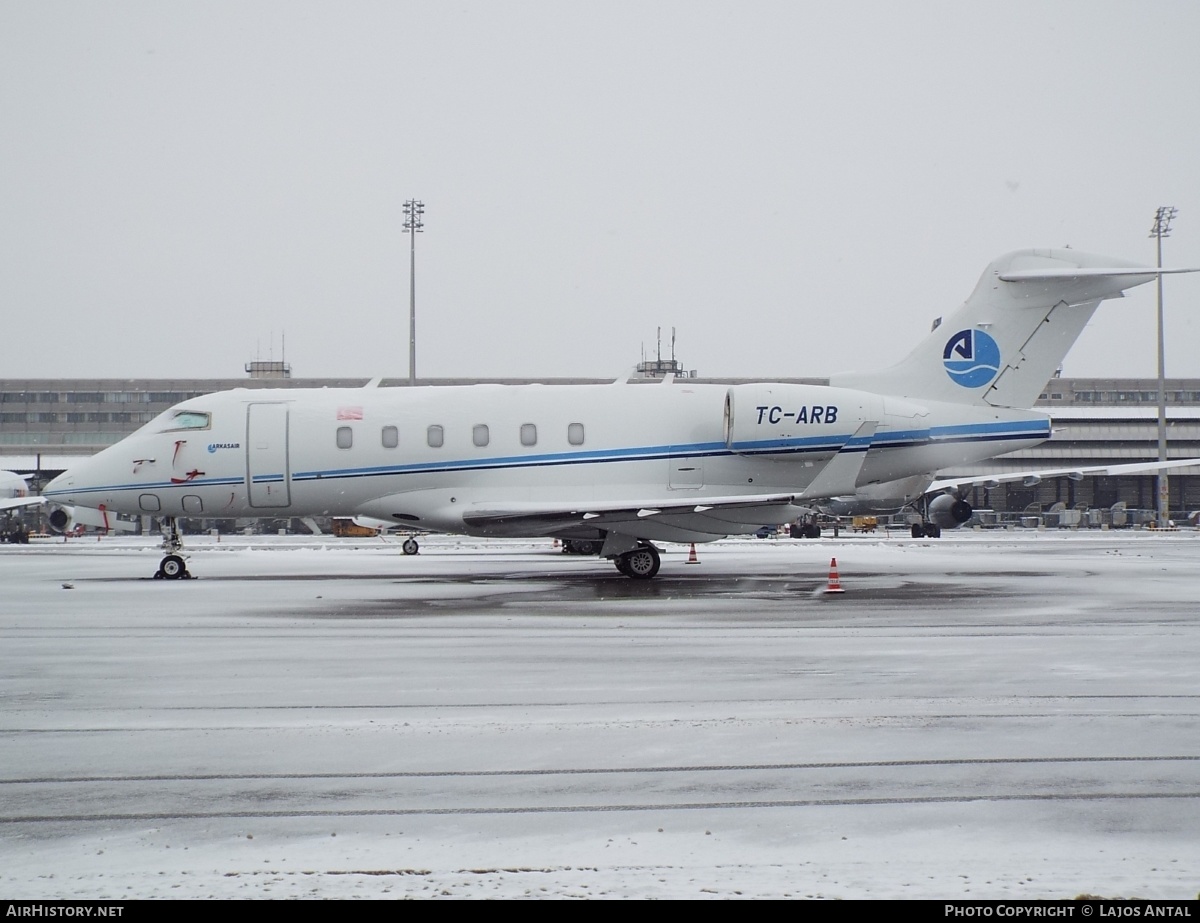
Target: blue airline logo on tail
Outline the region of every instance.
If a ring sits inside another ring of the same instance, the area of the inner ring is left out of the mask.
[[[991,382],[1000,371],[1001,356],[998,344],[990,334],[978,329],[966,329],[955,334],[947,342],[943,353],[944,365],[949,376],[955,383],[967,388],[979,388]]]

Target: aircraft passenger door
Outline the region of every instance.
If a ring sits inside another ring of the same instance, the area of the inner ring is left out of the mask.
[[[290,477],[288,447],[288,405],[284,403],[250,403],[247,408],[247,480],[249,505],[258,508],[277,508],[290,506]]]

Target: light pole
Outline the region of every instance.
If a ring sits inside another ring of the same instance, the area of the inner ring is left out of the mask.
[[[415,311],[415,234],[423,231],[423,223],[424,203],[411,198],[404,203],[404,230],[410,235],[410,337],[409,360],[409,386],[416,386],[416,370],[415,366],[416,352]]]
[[[1157,351],[1158,395],[1158,461],[1167,460],[1166,433],[1164,332],[1162,261],[1162,238],[1169,236],[1171,222],[1177,214],[1177,208],[1164,206],[1157,209],[1150,236],[1156,239],[1158,273],[1156,278],[1157,288]],[[1161,529],[1169,525],[1169,481],[1165,469],[1160,469],[1156,477],[1158,524]]]

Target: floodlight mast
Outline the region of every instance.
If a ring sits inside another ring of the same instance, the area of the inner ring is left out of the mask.
[[[416,336],[415,313],[415,234],[423,232],[423,223],[424,203],[410,198],[403,206],[405,218],[403,227],[410,237],[410,335],[409,358],[409,386],[416,386]]]
[[[1163,289],[1162,273],[1158,272],[1157,279],[1157,363],[1158,385],[1158,461],[1167,461],[1166,424]],[[1157,269],[1162,269],[1162,238],[1169,236],[1171,223],[1177,214],[1177,208],[1164,206],[1157,209],[1153,225],[1149,236],[1156,239]],[[1159,528],[1166,528],[1169,524],[1169,484],[1167,472],[1161,468],[1157,474],[1157,520]]]

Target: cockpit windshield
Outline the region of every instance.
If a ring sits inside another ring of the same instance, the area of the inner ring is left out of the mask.
[[[211,417],[209,413],[190,410],[178,410],[165,421],[166,425],[162,431],[187,430],[206,429],[210,427]]]

